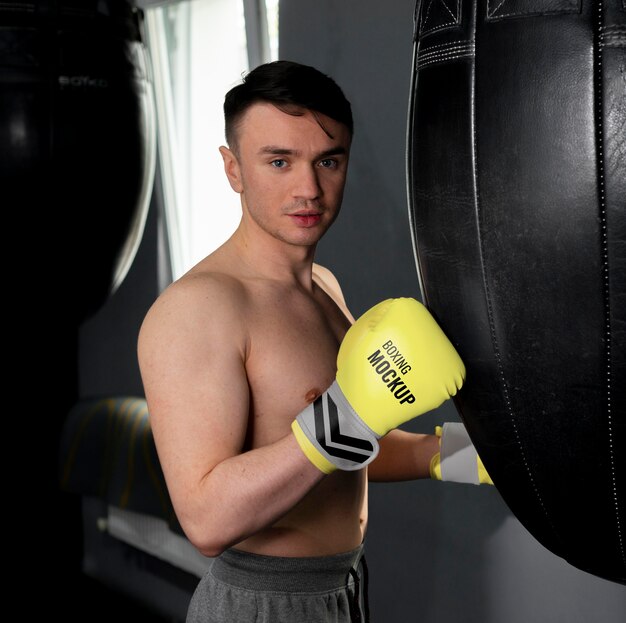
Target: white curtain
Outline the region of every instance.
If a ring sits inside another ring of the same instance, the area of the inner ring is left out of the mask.
[[[160,168],[165,199],[166,221],[173,275],[176,279],[226,240],[238,225],[241,213],[239,199],[229,186],[224,173],[218,147],[225,144],[222,107],[225,92],[239,82],[250,64],[276,58],[278,0],[267,0],[268,7],[262,0],[186,0],[162,3],[145,0],[144,4],[149,47],[153,66],[157,108]]]

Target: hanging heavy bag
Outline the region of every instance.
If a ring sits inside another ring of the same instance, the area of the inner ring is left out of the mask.
[[[44,268],[30,286],[45,302],[60,301],[64,315],[79,321],[95,311],[121,282],[133,258],[142,234],[154,176],[156,136],[152,89],[142,31],[142,13],[125,0],[41,0],[37,2],[0,2],[0,192],[5,229],[19,250],[9,272],[22,267],[26,258]]]
[[[582,570],[616,582],[626,582],[626,132],[623,124],[626,117],[626,14],[623,1],[531,0],[525,2],[455,1],[416,3],[414,56],[409,123],[408,166],[411,225],[424,301],[457,349],[467,368],[466,384],[454,400],[472,440],[499,492],[518,519],[544,546]]]

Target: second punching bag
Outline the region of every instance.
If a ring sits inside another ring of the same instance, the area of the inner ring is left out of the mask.
[[[455,403],[498,490],[519,520],[544,546],[582,570],[616,582],[626,582],[626,12],[623,0],[477,0],[441,2],[426,0],[417,3],[408,152],[408,166],[411,222],[424,300],[456,346],[467,367],[467,381]]]
[[[36,2],[0,2],[0,203],[3,208],[4,230],[19,250],[7,270],[10,274],[25,264],[35,267],[30,278],[21,275],[21,286],[26,281],[27,297],[47,310],[52,302],[69,322],[79,322],[95,311],[122,280],[141,238],[154,176],[156,144],[155,115],[147,55],[142,36],[142,14],[127,0],[40,0]]]

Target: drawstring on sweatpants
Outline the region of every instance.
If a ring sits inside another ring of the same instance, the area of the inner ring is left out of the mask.
[[[368,583],[368,571],[365,556],[362,556],[359,562],[362,568],[362,581],[358,572],[354,568],[350,568],[349,572],[354,582],[354,590],[353,599],[349,602],[350,616],[352,623],[369,623]],[[360,594],[361,582],[363,585],[363,594],[364,616],[364,621],[361,616]]]

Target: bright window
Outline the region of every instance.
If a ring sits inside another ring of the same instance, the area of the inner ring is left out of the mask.
[[[218,147],[224,144],[223,101],[225,92],[239,82],[250,66],[277,58],[278,0],[186,0],[145,7],[148,40],[153,69],[157,106],[160,169],[165,199],[165,212],[173,274],[175,279],[229,238],[239,222],[241,211],[238,195],[232,191],[225,176]]]

